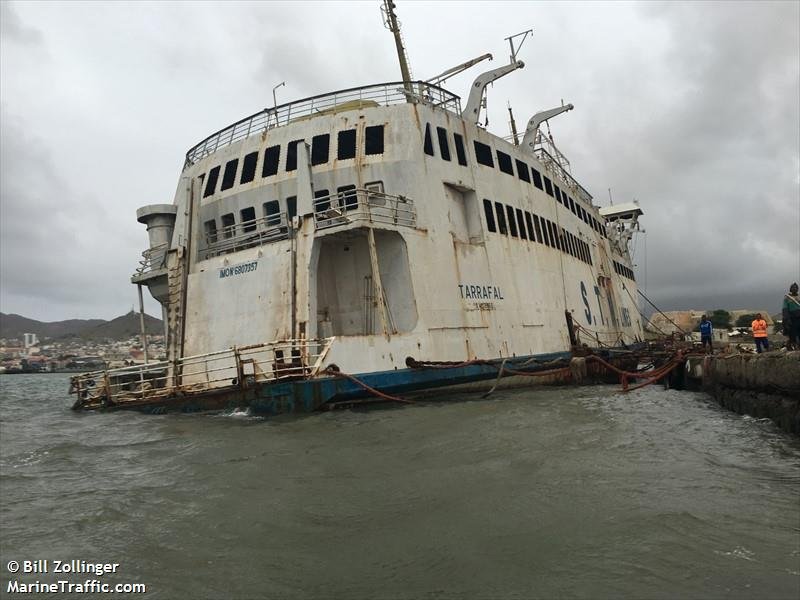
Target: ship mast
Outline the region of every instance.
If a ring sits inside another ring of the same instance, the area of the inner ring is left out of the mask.
[[[384,0],[382,11],[384,18],[384,25],[393,33],[405,90],[408,94],[412,94],[411,81],[411,77],[407,53],[404,46],[399,23],[394,11],[395,5],[392,0]]]

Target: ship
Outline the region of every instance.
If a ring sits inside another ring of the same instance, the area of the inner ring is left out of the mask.
[[[482,389],[544,381],[531,375],[560,372],[586,348],[610,352],[635,346],[643,339],[630,246],[642,212],[637,202],[600,207],[574,176],[569,161],[541,126],[575,108],[564,103],[532,115],[518,136],[512,114],[512,136],[497,136],[480,123],[488,85],[525,67],[517,54],[531,30],[510,38],[510,62],[478,74],[464,99],[443,87],[448,78],[492,57],[487,53],[426,80],[412,80],[392,1],[382,6],[386,26],[394,35],[403,80],[344,89],[265,108],[213,133],[187,150],[173,202],[143,206],[136,219],[147,227],[149,242],[131,282],[147,290],[162,306],[167,349],[166,360],[133,367],[80,374],[71,380],[76,410],[131,409],[153,412],[246,409],[259,414],[309,412],[359,399],[394,400],[435,392]]]

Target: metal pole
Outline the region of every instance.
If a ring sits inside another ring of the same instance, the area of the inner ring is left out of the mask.
[[[148,362],[148,356],[147,341],[145,325],[142,285],[141,283],[137,284],[139,301],[140,313],[140,326],[142,343],[143,347],[144,359],[145,364],[149,363]]]
[[[392,0],[385,0],[384,4],[389,30],[393,33],[395,42],[403,80],[406,91],[410,93],[412,91],[410,83],[411,78],[409,69],[406,58],[405,48],[404,48],[399,26],[394,10],[395,6]]]

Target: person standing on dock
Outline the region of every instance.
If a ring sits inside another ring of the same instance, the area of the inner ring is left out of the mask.
[[[798,295],[798,285],[795,281],[789,288],[789,293],[785,295],[783,303],[782,314],[783,332],[789,339],[787,346],[787,350],[796,350],[800,349],[800,298]]]
[[[708,346],[708,351],[713,354],[713,342],[712,337],[713,331],[712,322],[704,314],[699,325],[699,329],[701,336],[701,344],[705,350],[706,343]]]
[[[767,329],[767,324],[760,313],[757,313],[751,324],[757,353],[762,353],[763,350],[769,350],[768,334]]]

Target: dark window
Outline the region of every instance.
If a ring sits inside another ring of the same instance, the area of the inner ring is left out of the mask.
[[[254,180],[258,157],[258,152],[253,152],[248,154],[244,158],[242,172],[240,178],[240,184],[248,183]]]
[[[486,166],[494,167],[494,163],[492,155],[491,148],[487,145],[477,141],[474,141],[474,146],[476,157],[477,162]]]
[[[256,230],[256,225],[255,221],[256,217],[255,212],[255,208],[251,207],[240,210],[240,215],[244,233]]]
[[[262,167],[262,177],[265,177],[277,174],[279,165],[280,155],[280,146],[277,145],[266,148],[264,154],[264,159]]]
[[[315,211],[322,211],[330,209],[330,204],[329,191],[326,189],[322,189],[314,192],[314,203]]]
[[[495,205],[497,221],[499,232],[506,235],[508,234],[508,232],[503,204],[496,202],[493,204]]]
[[[527,164],[517,159],[515,159],[517,170],[517,174],[520,179],[529,183],[531,182],[530,176],[530,172],[528,168]]]
[[[554,196],[554,194],[551,182],[549,178],[545,176],[544,178],[545,190],[548,195],[553,196]]]
[[[297,215],[297,196],[291,196],[286,198],[287,214],[289,219],[291,219]]]
[[[536,241],[536,237],[534,231],[532,217],[530,212],[525,211],[525,220],[527,228],[528,238],[531,241]]]
[[[570,252],[573,257],[579,258],[579,255],[577,245],[577,241],[573,234],[567,231],[567,235],[569,244]]]
[[[498,150],[497,152],[498,168],[503,172],[509,174],[513,176],[514,175],[511,157],[509,155]]]
[[[221,166],[216,166],[209,171],[208,178],[203,196],[203,197],[207,197],[211,196],[215,193],[217,181],[219,176]]]
[[[528,237],[526,233],[525,225],[522,210],[516,208],[516,220],[519,227],[519,232],[520,238],[525,239]]]
[[[441,158],[447,161],[451,161],[451,156],[448,141],[447,129],[441,127],[437,127],[437,134],[439,145]]]
[[[483,203],[485,216],[488,230],[491,232],[497,232],[491,201],[487,199],[483,199]]]
[[[576,213],[576,207],[574,202],[572,198],[568,196],[569,207],[570,207],[571,212]]]
[[[430,128],[430,124],[426,124],[425,134],[424,139],[424,151],[426,155],[434,156],[434,153],[432,139]]]
[[[536,241],[540,243],[545,243],[540,222],[538,215],[533,214],[536,237]]]
[[[540,174],[536,169],[532,168],[532,172],[533,182],[535,186],[541,190],[543,190],[542,179]]]
[[[383,154],[384,150],[384,125],[377,125],[375,126],[369,126],[365,128],[365,155],[376,155]]]
[[[551,247],[555,246],[551,237],[552,232],[549,226],[549,221],[542,216],[541,220],[543,236],[546,244]]]
[[[580,218],[585,222],[587,221],[587,215],[583,207],[580,207],[579,210],[580,214]]]
[[[329,159],[330,134],[323,134],[312,137],[311,159],[312,165],[318,165],[327,163]]]
[[[337,188],[337,194],[340,207],[344,208],[345,210],[349,210],[357,208],[358,202],[355,185],[348,185]]]
[[[564,201],[562,201],[561,192],[560,188],[558,186],[554,185],[554,193],[556,200],[560,203],[564,204]]]
[[[209,244],[214,244],[217,240],[217,232],[216,221],[213,219],[204,223],[204,227],[206,238],[206,242]]]
[[[286,167],[286,172],[292,171],[297,169],[297,148],[298,144],[305,142],[301,139],[302,140],[294,140],[289,142],[287,146]]]
[[[264,210],[265,222],[267,226],[276,225],[280,223],[280,206],[278,200],[265,202],[263,206]]]
[[[238,159],[234,159],[227,162],[225,168],[222,181],[221,191],[229,189],[234,186],[236,174],[238,166]]]
[[[230,238],[234,236],[235,232],[235,219],[233,213],[227,213],[229,214],[222,215],[221,219],[223,235],[226,238]]]
[[[561,249],[560,242],[557,234],[556,225],[548,220],[547,222],[552,243],[553,247],[560,250]]]
[[[356,129],[349,129],[338,132],[338,143],[337,156],[339,160],[350,159],[355,157],[356,151]]]
[[[517,229],[515,216],[513,207],[506,205],[506,211],[508,219],[508,223],[511,235],[514,237],[518,237],[518,233]]]
[[[463,166],[467,166],[467,161],[466,156],[463,138],[460,134],[454,133],[454,137],[457,159],[459,164]]]

